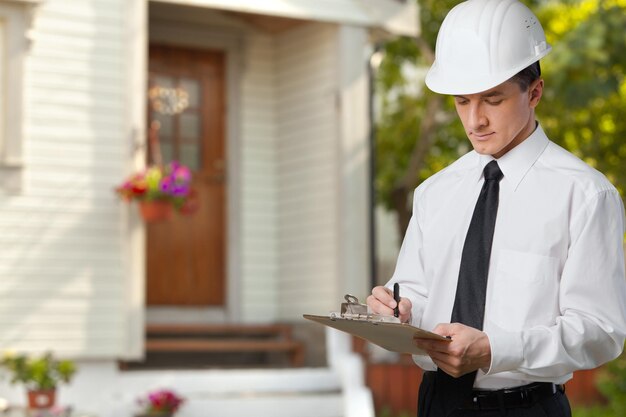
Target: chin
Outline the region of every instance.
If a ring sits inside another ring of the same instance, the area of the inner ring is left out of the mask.
[[[473,147],[475,151],[479,154],[484,155],[491,155],[496,152],[494,152],[488,147],[477,145],[479,146],[474,145]]]
[[[501,152],[503,148],[501,147],[490,146],[487,144],[483,144],[479,143],[475,144],[473,142],[473,147],[476,152],[482,155],[488,155],[492,156]]]

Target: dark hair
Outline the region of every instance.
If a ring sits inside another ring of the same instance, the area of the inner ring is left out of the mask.
[[[541,75],[541,70],[539,61],[535,62],[519,72],[510,79],[512,81],[518,84],[523,92],[527,91],[531,83],[538,79]]]

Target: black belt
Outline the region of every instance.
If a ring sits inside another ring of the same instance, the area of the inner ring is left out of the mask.
[[[558,392],[564,393],[564,386],[551,383],[542,383],[538,382],[518,387],[498,390],[473,390],[471,402],[465,404],[462,408],[467,409],[484,410],[523,407],[529,407],[546,398],[554,395]]]

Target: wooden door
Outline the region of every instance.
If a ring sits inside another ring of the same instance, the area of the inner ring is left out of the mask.
[[[193,186],[198,196],[198,210],[191,216],[176,215],[168,222],[149,224],[147,228],[147,305],[152,306],[191,306],[202,307],[223,305],[225,298],[225,202],[224,89],[224,55],[220,52],[156,45],[151,45],[149,51],[149,75],[148,126],[157,126],[158,142],[163,163],[175,160],[190,167],[193,173]],[[150,159],[154,157],[154,149],[149,150]]]

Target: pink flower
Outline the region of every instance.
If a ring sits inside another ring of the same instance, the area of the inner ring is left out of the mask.
[[[170,412],[176,412],[185,399],[174,392],[174,391],[166,389],[161,389],[149,393],[146,399],[140,400],[140,403],[145,404],[145,410],[147,413]]]

